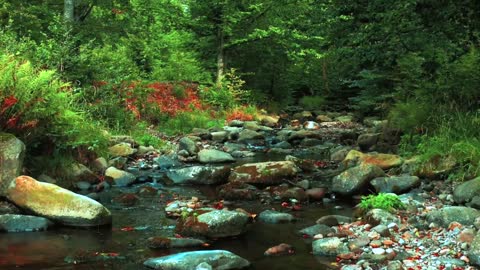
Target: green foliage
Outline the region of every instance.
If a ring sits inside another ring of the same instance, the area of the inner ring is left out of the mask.
[[[389,113],[389,123],[394,126],[410,133],[414,133],[420,129],[426,128],[429,118],[431,121],[432,108],[432,104],[422,102],[414,101],[408,102],[400,102],[395,104]]]
[[[211,116],[209,112],[201,111],[195,111],[191,112],[181,112],[174,116],[176,117],[168,117],[159,123],[158,130],[167,134],[183,134],[191,132],[195,128],[200,128],[223,127],[225,120],[223,119],[218,119]]]
[[[299,103],[304,109],[309,110],[320,110],[325,106],[326,102],[324,97],[322,96],[305,96],[300,99]]]
[[[397,195],[392,193],[380,193],[377,195],[372,194],[367,196],[363,196],[359,207],[365,211],[368,211],[374,209],[381,209],[393,212],[400,209],[404,209],[405,205],[401,201]]]

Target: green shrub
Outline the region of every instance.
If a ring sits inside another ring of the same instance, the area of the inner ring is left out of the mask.
[[[325,98],[322,96],[305,96],[301,98],[299,102],[302,107],[307,110],[319,110],[323,108],[325,106],[326,102]]]
[[[379,193],[377,196],[372,194],[367,196],[362,197],[360,204],[360,208],[367,211],[374,209],[381,209],[386,210],[392,212],[396,210],[402,209],[406,208],[397,195],[390,193]]]

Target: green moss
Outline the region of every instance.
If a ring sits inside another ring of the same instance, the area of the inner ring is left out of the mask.
[[[374,209],[381,209],[386,210],[392,212],[396,210],[402,209],[406,208],[397,195],[390,193],[380,193],[377,195],[370,195],[362,197],[360,204],[360,208],[367,211]]]

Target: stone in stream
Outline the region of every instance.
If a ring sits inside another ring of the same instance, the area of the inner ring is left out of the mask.
[[[159,166],[161,170],[166,170],[170,169],[179,165],[180,163],[171,156],[163,155],[159,157],[153,159],[154,163],[155,163]]]
[[[480,266],[480,234],[477,233],[470,246],[470,248],[467,255],[470,260],[470,263],[477,266]]]
[[[260,139],[264,139],[264,135],[256,131],[248,129],[243,129],[239,134],[238,141],[241,142],[246,142]]]
[[[255,186],[247,184],[242,182],[234,181],[235,182],[230,182],[217,188],[220,197],[227,200],[256,200],[259,196],[259,190]]]
[[[442,208],[433,210],[427,213],[427,221],[435,223],[442,227],[447,228],[451,222],[457,222],[465,226],[475,225],[474,224],[476,218],[480,217],[480,211],[476,209],[467,207],[459,206],[445,206]]]
[[[324,236],[326,236],[331,233],[333,233],[336,231],[335,230],[328,226],[323,224],[317,224],[303,229],[298,232],[302,235],[306,235],[310,237],[320,234]]]
[[[229,181],[238,181],[246,183],[257,184],[281,184],[284,180],[292,177],[296,175],[301,170],[291,161],[279,161],[277,162],[272,162],[250,163],[235,167],[229,177]]]
[[[420,185],[420,180],[417,176],[403,175],[398,176],[380,177],[374,179],[370,182],[375,189],[377,193],[392,193],[401,194],[410,190],[411,189]]]
[[[198,147],[195,142],[191,138],[187,137],[184,137],[179,140],[179,151],[182,150],[186,150],[190,155],[194,155],[199,151]]]
[[[285,141],[282,141],[272,145],[272,148],[287,149],[291,149],[294,147],[291,144]]]
[[[201,264],[208,264],[214,269],[222,270],[235,269],[241,269],[250,266],[250,262],[235,254],[224,250],[204,250],[200,251],[194,251],[179,253],[162,257],[148,259],[143,264],[149,268],[167,270],[192,270],[197,268]],[[205,265],[201,267],[205,270]]]
[[[477,177],[477,178],[467,181],[456,186],[453,193],[453,197],[455,201],[455,202],[460,204],[470,202],[474,197],[479,195],[480,193],[480,177]]]
[[[80,195],[52,184],[39,182],[32,178],[27,176],[18,176],[10,185],[6,191],[6,197],[17,206],[36,215],[44,217],[59,223],[70,226],[95,226],[111,224],[112,220],[110,211],[98,202],[85,196]]]
[[[344,159],[342,163],[346,165],[351,164],[357,165],[360,164],[368,164],[375,165],[379,167],[384,170],[388,170],[388,169],[401,166],[403,164],[403,160],[400,156],[391,154],[365,154],[361,152],[355,150],[351,150]]]
[[[201,246],[205,244],[206,243],[202,240],[191,238],[186,238],[166,237],[151,237],[147,240],[149,248],[156,249],[182,248],[191,247],[196,247]]]
[[[313,241],[312,245],[313,253],[314,255],[325,256],[336,256],[340,254],[347,253],[349,252],[349,250],[346,243],[343,243],[341,239],[337,237],[331,237],[329,238],[325,238],[314,241]]]
[[[122,187],[127,186],[135,181],[136,177],[131,173],[118,169],[114,167],[109,167],[105,172],[105,177],[111,178],[114,184],[114,185]]]
[[[203,236],[211,238],[217,238],[234,236],[239,235],[245,232],[247,223],[249,219],[249,215],[240,211],[218,210],[213,210],[205,213],[198,213],[194,212],[191,216],[179,219],[177,223],[176,232],[185,236]]]
[[[166,175],[169,181],[170,181],[174,184],[192,184],[209,185],[222,183],[227,182],[230,172],[230,166],[221,166],[217,167],[209,166],[193,166],[179,169],[175,169],[168,171]]]
[[[400,224],[400,220],[398,217],[387,211],[382,209],[372,209],[366,213],[364,218],[366,222],[374,226],[376,226],[380,224],[387,225],[391,224],[392,223]]]
[[[379,139],[381,134],[379,133],[364,133],[366,134],[361,134],[357,139],[357,143],[361,150],[363,151],[367,151],[371,149],[377,142]]]
[[[269,256],[276,256],[292,254],[294,253],[294,250],[292,246],[288,244],[284,243],[282,243],[280,244],[272,247],[268,249],[264,252],[264,255]]]
[[[217,163],[234,162],[235,160],[230,154],[225,152],[213,149],[202,149],[198,154],[198,159],[200,163]]]
[[[0,231],[13,232],[24,232],[43,231],[49,229],[47,228],[54,224],[49,220],[45,218],[41,217],[25,215],[5,214],[0,216]]]
[[[273,224],[284,223],[292,222],[296,219],[293,215],[272,210],[265,210],[258,215],[257,219],[262,222],[267,223]]]
[[[385,175],[384,171],[379,167],[374,165],[368,164],[361,164],[361,165],[348,169],[334,178],[332,182],[332,187],[331,191],[345,196],[348,195],[352,195],[362,191],[368,185],[369,181],[377,177],[380,177]]]
[[[5,191],[13,180],[20,174],[22,169],[25,152],[25,146],[22,141],[21,141],[14,136],[10,134],[0,132],[0,196],[4,194]]]

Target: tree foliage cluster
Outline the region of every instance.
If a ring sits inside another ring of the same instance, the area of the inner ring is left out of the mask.
[[[200,84],[199,93],[206,102],[217,108],[233,109],[240,103],[265,103],[272,99],[282,104],[300,103],[312,110],[328,106],[335,109],[354,109],[360,117],[373,114],[388,115],[393,124],[411,133],[410,140],[416,139],[426,146],[430,141],[413,133],[429,134],[448,142],[450,149],[462,140],[461,152],[472,147],[472,139],[480,137],[478,128],[461,129],[459,122],[477,123],[480,98],[480,54],[478,50],[480,34],[480,1],[424,0],[216,0],[53,0],[35,1],[6,0],[0,3],[0,45],[2,60],[16,58],[20,62],[27,59],[39,70],[37,76],[46,76],[48,70],[55,70],[61,80],[69,83],[70,92],[86,118],[100,116],[101,123],[121,129],[135,125],[135,115],[126,116],[120,107],[133,100],[140,101],[148,96],[148,83],[163,82],[172,86],[187,83]],[[119,95],[117,90],[132,83],[142,87],[130,92],[140,96]],[[182,90],[173,87],[173,94],[182,95]],[[7,104],[9,96],[1,96],[0,102]],[[161,115],[151,112],[151,118],[161,119]],[[205,114],[200,123],[211,123]],[[1,125],[7,126],[8,118]]]

